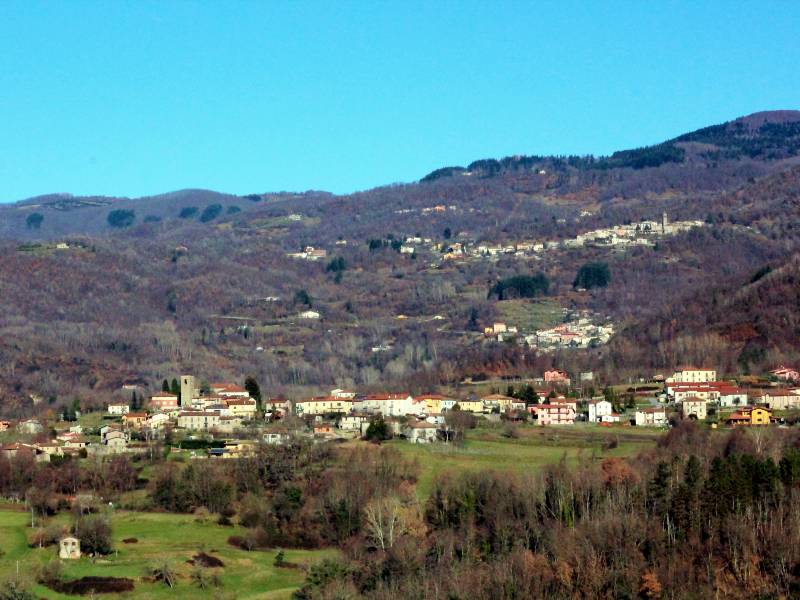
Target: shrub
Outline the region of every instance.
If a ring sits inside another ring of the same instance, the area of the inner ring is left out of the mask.
[[[222,213],[223,207],[219,204],[213,204],[206,207],[203,211],[200,217],[200,221],[204,223],[210,222],[215,219]]]
[[[549,280],[542,272],[532,276],[520,275],[515,276],[501,280],[490,289],[489,296],[497,296],[498,300],[503,300],[511,298],[529,298],[548,293],[549,287]]]
[[[380,417],[376,417],[370,423],[365,434],[365,439],[375,442],[379,442],[391,438],[387,423]]]
[[[130,210],[119,209],[112,211],[108,214],[107,221],[110,226],[116,228],[125,228],[130,226],[134,223],[135,217],[135,210]]]
[[[26,224],[29,229],[34,229],[38,230],[40,227],[45,217],[40,213],[31,213],[26,219]]]
[[[198,211],[198,208],[194,206],[183,207],[179,213],[179,218],[186,219],[190,218],[196,215]]]
[[[17,579],[13,579],[0,583],[0,600],[35,600],[35,596],[29,591],[27,584]]]
[[[150,574],[156,581],[160,581],[171,588],[175,586],[177,576],[171,565],[165,561],[155,565],[150,568]]]
[[[606,287],[610,281],[610,272],[607,264],[602,262],[585,263],[579,270],[573,283],[573,288],[581,288],[590,289],[594,287]]]
[[[74,523],[73,530],[76,537],[80,540],[82,550],[87,553],[102,554],[109,554],[112,550],[112,529],[109,521],[105,516],[99,515],[89,515],[78,518]]]
[[[50,586],[59,582],[62,577],[62,566],[60,560],[54,559],[40,566],[38,570],[36,578],[37,582]]]

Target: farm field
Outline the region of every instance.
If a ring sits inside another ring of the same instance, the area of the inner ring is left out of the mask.
[[[388,443],[404,456],[419,463],[420,473],[417,488],[418,497],[425,498],[429,495],[435,478],[441,473],[475,470],[501,470],[530,473],[564,459],[568,465],[574,465],[581,459],[631,456],[654,445],[663,430],[651,430],[643,428],[621,427],[606,428],[585,424],[577,424],[572,426],[539,428],[531,425],[518,427],[518,438],[504,437],[502,428],[480,428],[469,431],[464,446],[437,444],[410,444],[404,441],[393,441]]]
[[[97,560],[87,557],[74,561],[63,561],[65,579],[75,579],[86,576],[128,577],[135,581],[135,591],[122,594],[126,599],[143,600],[166,598],[229,598],[257,600],[274,600],[290,598],[292,594],[303,582],[305,574],[302,568],[276,568],[273,564],[277,550],[248,552],[229,545],[226,538],[243,533],[242,528],[218,526],[213,517],[200,520],[193,515],[184,515],[119,511],[112,516],[115,553]],[[57,556],[56,548],[28,548],[29,513],[10,507],[2,507],[0,511],[0,548],[4,553],[0,559],[0,579],[5,580],[14,575],[18,565],[20,576],[32,582],[37,568]],[[186,562],[201,550],[224,561],[224,567],[207,570],[218,572],[222,587],[202,590],[191,582],[190,577],[193,567]],[[177,585],[170,589],[165,584],[146,580],[149,567],[168,561],[178,575]],[[285,550],[285,560],[296,565],[306,565],[335,554],[335,550],[308,551],[302,550]],[[36,597],[51,600],[78,597],[61,594],[37,583],[31,588]],[[137,538],[137,543],[122,543],[127,538]],[[114,594],[96,596],[112,598]],[[66,523],[66,515],[58,517]]]
[[[561,307],[558,302],[549,299],[532,301],[526,300],[506,300],[497,302],[497,309],[503,321],[508,325],[518,327],[521,331],[532,332],[537,330],[553,327],[563,322],[563,315]]]

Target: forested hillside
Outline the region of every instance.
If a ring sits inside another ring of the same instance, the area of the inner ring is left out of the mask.
[[[684,361],[714,362],[724,371],[750,370],[800,356],[797,314],[800,170],[797,166],[799,113],[790,111],[755,115],[690,133],[653,147],[621,152],[605,158],[515,157],[435,172],[417,183],[393,185],[343,196],[321,193],[232,195],[193,190],[140,199],[46,196],[0,207],[0,398],[7,413],[33,412],[32,396],[53,407],[76,398],[101,403],[128,381],[149,387],[183,370],[202,371],[217,379],[238,379],[243,373],[254,374],[271,393],[293,395],[344,386],[431,389],[473,376],[539,374],[546,366],[594,371],[602,375],[646,376]],[[609,344],[541,353],[525,344],[485,338],[483,328],[504,320],[535,330],[581,314],[616,327]],[[659,224],[665,211],[669,222],[698,223],[625,247],[582,242],[589,231]],[[586,264],[607,268],[601,284],[577,275]],[[537,285],[506,287],[517,276]]]

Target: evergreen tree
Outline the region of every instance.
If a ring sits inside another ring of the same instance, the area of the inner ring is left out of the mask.
[[[245,380],[244,385],[245,389],[247,390],[251,397],[255,399],[257,404],[258,409],[261,410],[262,406],[262,397],[260,387],[256,379],[252,376],[248,376]]]
[[[521,390],[519,394],[519,399],[525,402],[526,405],[537,404],[539,403],[539,398],[534,388],[530,385],[525,385]]]
[[[162,383],[162,392],[170,392],[170,387],[169,383],[167,379],[164,379]]]
[[[181,390],[180,385],[177,379],[173,377],[171,384],[171,393],[178,397],[178,404],[182,406],[181,397]]]

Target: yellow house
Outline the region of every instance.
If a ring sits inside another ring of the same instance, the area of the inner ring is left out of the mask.
[[[444,412],[451,409],[457,402],[457,400],[438,394],[424,394],[414,398],[414,402],[424,407],[424,411],[429,414],[436,414]]]
[[[345,414],[349,413],[353,406],[353,400],[349,398],[332,397],[328,396],[326,397],[318,397],[302,400],[296,402],[296,411],[298,415],[318,415],[336,413],[341,414]]]
[[[750,412],[750,425],[770,425],[771,411],[765,408],[761,407],[754,407]]]
[[[504,411],[512,408],[512,405],[518,402],[518,400],[501,394],[492,394],[482,398],[483,404],[490,407],[499,407],[501,411]]]
[[[474,413],[484,413],[484,405],[482,400],[459,400],[457,403],[458,406],[462,411]]]

